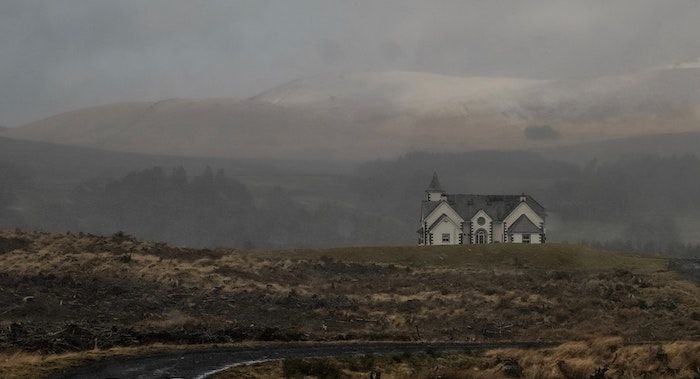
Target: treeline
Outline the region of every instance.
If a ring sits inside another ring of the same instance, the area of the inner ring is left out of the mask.
[[[406,224],[405,230],[409,231],[417,216],[417,206],[433,170],[438,170],[442,183],[449,192],[484,193],[530,193],[545,205],[550,215],[556,218],[558,233],[550,233],[550,241],[613,243],[630,251],[655,251],[679,253],[695,251],[693,245],[688,246],[686,240],[700,241],[700,159],[692,155],[662,157],[642,154],[623,155],[618,159],[601,162],[594,160],[582,167],[547,159],[540,155],[531,153],[494,151],[486,152],[445,154],[413,153],[396,160],[371,162],[360,167],[355,178],[355,188],[364,202],[389,214],[400,215]]]
[[[258,247],[284,248],[306,246],[340,246],[356,244],[366,241],[373,243],[389,243],[397,235],[390,233],[374,233],[375,229],[385,231],[390,228],[381,224],[388,222],[384,217],[366,214],[324,199],[313,205],[304,204],[293,196],[290,190],[276,187],[259,190],[254,194],[242,183],[226,176],[223,170],[213,171],[210,167],[191,178],[181,166],[171,171],[158,167],[130,173],[123,178],[105,183],[94,183],[80,186],[73,195],[75,229],[105,234],[123,231],[148,239],[162,240],[184,245],[201,247],[234,246],[249,248]]]
[[[253,197],[245,186],[234,180],[227,178],[222,169],[215,173],[208,167],[200,174],[190,178],[184,168],[178,167],[169,172],[162,168],[156,167],[131,173],[121,179],[102,184],[83,185],[76,190],[73,199],[78,230],[101,232],[128,231],[141,236],[197,246],[244,245],[251,245],[254,231],[249,220],[254,217],[254,206]]]
[[[591,161],[586,167],[570,177],[560,180],[548,191],[547,196],[556,211],[563,220],[571,220],[615,224],[621,225],[621,233],[611,241],[627,250],[667,251],[671,252],[692,251],[693,247],[686,244],[687,239],[700,240],[700,161],[698,157],[689,155],[664,157],[637,154],[625,156],[615,161],[603,162]],[[596,235],[584,236],[581,240],[596,240]]]
[[[223,170],[199,169],[191,175],[182,166],[171,169],[156,167],[132,172],[120,178],[92,180],[66,190],[55,184],[41,187],[31,174],[0,162],[0,227],[18,227],[59,231],[71,230],[107,234],[123,231],[138,237],[197,247],[224,246],[282,248],[363,245],[386,245],[415,244],[420,201],[433,171],[438,170],[443,185],[451,192],[482,193],[529,193],[545,205],[549,213],[550,241],[583,242],[619,250],[665,252],[685,256],[697,254],[696,242],[700,241],[700,160],[695,156],[673,156],[631,155],[610,161],[592,161],[582,167],[549,159],[534,153],[493,151],[455,154],[413,153],[397,159],[364,163],[350,174],[323,179],[300,176],[243,182],[227,176]]]

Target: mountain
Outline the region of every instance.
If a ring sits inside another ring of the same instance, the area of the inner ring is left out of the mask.
[[[363,160],[396,156],[409,150],[462,151],[471,149],[524,148],[568,145],[572,143],[657,134],[700,131],[700,68],[693,66],[672,66],[652,69],[622,76],[569,80],[538,80],[484,77],[458,77],[416,72],[386,72],[323,76],[300,79],[269,90],[248,99],[175,99],[156,102],[124,103],[99,106],[61,114],[4,132],[7,137],[128,152],[194,156],[223,157]]]
[[[367,119],[367,113],[388,128],[394,128],[401,137],[412,136],[434,141],[435,145],[451,149],[458,146],[501,147],[522,147],[598,140],[649,134],[700,131],[700,67],[675,66],[647,70],[627,75],[575,80],[528,80],[508,78],[487,78],[481,77],[463,78],[412,72],[389,72],[297,80],[256,96],[256,100],[303,109],[332,109],[348,117],[354,116],[359,120]],[[527,138],[524,132],[529,127],[548,126],[557,132],[557,141],[539,141]]]
[[[354,137],[354,130],[328,115],[317,112],[302,111],[250,100],[219,99],[190,100],[186,99],[173,99],[156,102],[120,103],[88,108],[61,114],[8,131],[4,136],[46,142],[82,146],[124,152],[209,157],[270,158],[269,150],[279,157],[310,158],[334,156],[333,148],[343,145],[347,146]]]

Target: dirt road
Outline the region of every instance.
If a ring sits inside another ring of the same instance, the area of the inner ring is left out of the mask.
[[[154,378],[205,378],[232,365],[243,364],[257,361],[290,358],[336,356],[364,354],[376,354],[400,352],[482,350],[507,347],[522,348],[539,348],[553,346],[558,344],[547,342],[475,343],[461,342],[423,343],[398,342],[367,343],[274,345],[263,347],[231,348],[220,350],[205,350],[103,360],[68,370],[54,377],[60,379],[129,378],[139,379]]]

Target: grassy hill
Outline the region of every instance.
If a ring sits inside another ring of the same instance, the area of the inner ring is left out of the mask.
[[[572,340],[614,334],[631,340],[700,340],[700,288],[668,270],[665,258],[638,257],[568,245],[525,246],[521,245],[464,246],[436,248],[407,247],[280,251],[198,250],[172,247],[162,243],[142,242],[123,235],[104,237],[81,234],[53,234],[7,230],[0,233],[0,350],[57,352],[158,343],[184,344],[232,342],[246,340],[509,340]]]
[[[344,262],[396,264],[419,268],[444,268],[501,269],[563,270],[586,271],[620,269],[629,269],[645,271],[664,270],[667,265],[667,259],[661,257],[637,256],[601,251],[579,245],[559,244],[530,245],[518,244],[495,244],[484,245],[432,246],[428,247],[416,246],[362,247],[310,250],[298,250],[282,252],[256,252],[256,256],[275,257],[282,257],[294,259],[316,260],[326,258]]]

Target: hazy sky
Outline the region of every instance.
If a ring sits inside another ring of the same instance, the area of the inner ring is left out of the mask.
[[[0,0],[0,124],[13,126],[62,111],[116,101],[190,97],[248,96],[296,78],[326,73],[377,70],[417,70],[459,75],[490,75],[546,78],[591,76],[618,73],[700,57],[700,0],[570,1],[381,1],[281,0],[277,1],[111,0]]]

